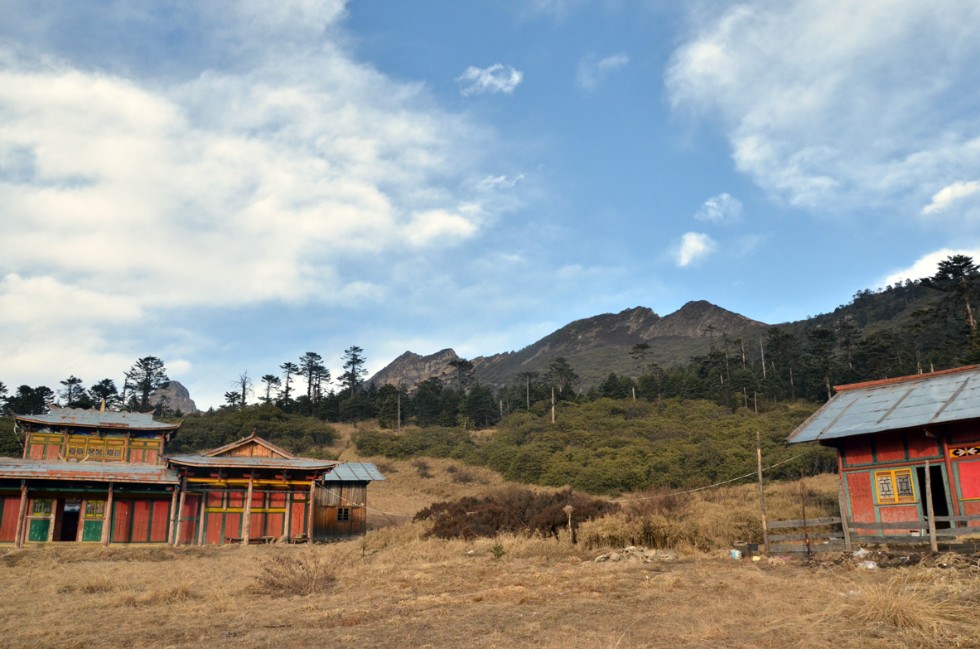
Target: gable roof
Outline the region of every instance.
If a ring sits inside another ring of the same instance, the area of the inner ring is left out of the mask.
[[[837,394],[795,430],[787,439],[787,443],[823,441],[891,430],[905,429],[980,418],[980,366],[968,366],[950,370],[835,387]]]
[[[102,411],[94,409],[61,408],[54,406],[48,414],[26,415],[15,415],[16,420],[53,426],[67,426],[97,428],[114,428],[132,430],[145,430],[160,431],[175,430],[179,428],[181,424],[171,424],[155,421],[152,413]]]
[[[291,459],[295,458],[295,456],[282,447],[274,444],[260,437],[259,438],[254,430],[250,435],[228,444],[210,451],[203,453],[204,456],[212,457],[233,455],[232,451],[238,450],[251,445],[256,445],[262,447],[270,452],[275,457]],[[240,454],[247,457],[253,454]]]

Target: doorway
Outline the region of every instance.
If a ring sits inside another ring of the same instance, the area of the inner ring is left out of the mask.
[[[931,490],[933,514],[937,517],[946,517],[950,516],[946,493],[946,486],[941,465],[930,465],[929,470],[929,486]],[[926,471],[924,466],[916,467],[916,475],[921,496],[923,518],[928,520],[928,510],[926,500]],[[949,528],[951,524],[947,521],[936,521],[936,529]]]
[[[76,541],[78,538],[78,534],[81,505],[81,500],[65,500],[61,518],[61,525],[58,541]]]

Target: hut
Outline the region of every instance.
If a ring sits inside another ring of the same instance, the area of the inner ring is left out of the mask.
[[[366,483],[384,479],[374,466],[298,457],[254,434],[203,454],[163,455],[164,443],[177,434],[180,425],[156,422],[150,414],[54,408],[48,415],[15,416],[16,429],[25,437],[23,458],[0,458],[0,542],[13,543],[63,541],[124,543],[214,544],[335,539],[365,533]]]
[[[938,372],[838,386],[835,395],[787,438],[790,444],[815,441],[837,449],[839,474],[842,488],[842,514],[860,534],[874,535],[891,534],[921,534],[930,521],[935,527],[980,526],[980,520],[968,520],[980,513],[980,366],[969,366]]]

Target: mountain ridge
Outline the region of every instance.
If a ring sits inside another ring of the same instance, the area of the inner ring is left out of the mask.
[[[596,385],[612,372],[625,373],[638,362],[628,354],[637,344],[647,344],[647,361],[667,365],[685,360],[693,354],[705,353],[723,336],[739,336],[750,330],[762,330],[769,326],[703,300],[689,302],[673,313],[661,317],[649,307],[637,306],[615,313],[606,313],[573,321],[522,349],[469,359],[472,363],[474,379],[485,385],[501,387],[523,372],[546,373],[550,364],[558,357],[564,357],[580,377],[580,387],[587,388]],[[423,356],[410,351],[405,352],[368,380],[378,385],[390,384],[411,389],[428,378],[446,379],[456,375],[456,369],[449,363],[461,359],[452,348],[446,348],[434,354]]]

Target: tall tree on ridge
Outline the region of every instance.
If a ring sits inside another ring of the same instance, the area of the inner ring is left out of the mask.
[[[343,367],[345,371],[340,378],[340,382],[350,391],[350,397],[353,397],[367,375],[367,371],[364,367],[366,360],[363,349],[354,345],[345,350]]]
[[[938,263],[937,271],[932,277],[923,279],[921,284],[944,293],[949,297],[943,302],[956,303],[962,310],[963,318],[967,328],[969,345],[972,355],[976,355],[980,342],[977,335],[977,323],[973,308],[973,300],[980,284],[980,269],[970,256],[956,254]]]
[[[314,352],[307,352],[299,358],[299,367],[306,379],[307,383],[307,396],[311,404],[315,404],[321,393],[321,387],[323,382],[329,382],[330,378],[330,371],[323,365],[321,356]]]
[[[299,366],[294,363],[287,361],[280,365],[280,369],[284,372],[282,397],[283,403],[288,403],[290,399],[291,390],[291,377],[298,374],[300,370]]]
[[[83,380],[71,374],[67,379],[60,381],[61,385],[65,386],[65,389],[61,392],[61,396],[64,397],[66,406],[70,407],[75,404],[84,392],[82,385]]]
[[[97,406],[104,400],[108,408],[117,407],[120,401],[120,396],[113,380],[108,378],[105,378],[90,387],[88,391],[90,397],[93,403]]]
[[[271,374],[266,374],[261,377],[261,381],[265,384],[265,392],[264,403],[269,404],[272,402],[272,389],[278,389],[282,382],[278,376]]]
[[[166,373],[166,369],[162,360],[154,356],[148,356],[139,359],[125,374],[126,378],[125,386],[134,393],[130,401],[131,407],[143,411],[148,410],[150,403],[150,395],[154,390],[165,387],[169,384],[170,380]]]

